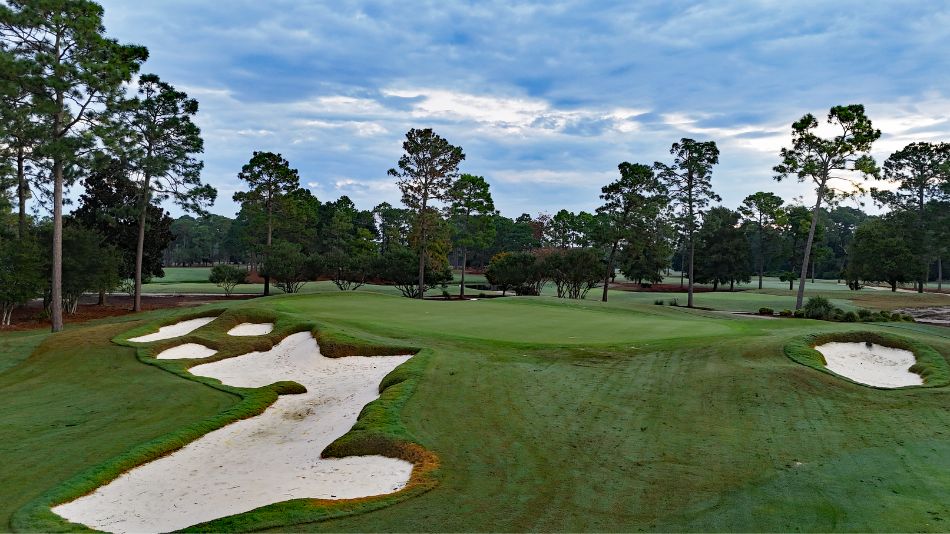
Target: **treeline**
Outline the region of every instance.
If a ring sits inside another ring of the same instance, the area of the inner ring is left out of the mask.
[[[430,129],[410,129],[403,143],[403,154],[389,172],[401,191],[401,207],[383,203],[370,210],[358,210],[347,197],[322,202],[301,186],[298,172],[277,152],[255,152],[237,176],[244,189],[232,198],[242,206],[234,220],[205,213],[217,191],[201,181],[203,141],[194,120],[199,103],[152,73],[136,76],[148,54],[144,47],[119,43],[105,35],[102,6],[87,0],[40,2],[10,0],[0,5],[0,305],[3,323],[9,323],[13,308],[35,298],[43,298],[54,332],[63,328],[63,314],[75,311],[80,294],[125,288],[133,297],[133,309],[140,310],[142,284],[168,264],[243,263],[263,277],[266,295],[272,280],[289,293],[316,276],[331,279],[343,290],[372,281],[397,285],[406,296],[422,298],[428,289],[451,281],[451,266],[484,267],[492,283],[524,293],[536,292],[550,280],[561,297],[578,298],[600,285],[603,299],[616,272],[642,284],[657,283],[670,267],[682,271],[692,307],[694,282],[733,286],[768,273],[798,284],[797,308],[801,308],[807,276],[844,278],[856,289],[866,282],[915,283],[921,292],[929,280],[942,281],[950,208],[950,144],[913,142],[878,165],[868,153],[880,135],[861,105],[834,106],[826,117],[832,136],[818,135],[819,121],[809,113],[792,124],[792,144],[779,152],[774,179],[795,179],[814,188],[814,206],[790,205],[768,192],[752,194],[735,211],[720,205],[711,180],[720,155],[716,143],[685,138],[673,144],[666,162],[620,163],[617,179],[602,188],[599,207],[595,211],[507,218],[496,212],[486,178],[460,171],[465,152]],[[839,203],[862,193],[869,178],[883,186],[869,190],[874,201],[890,211],[875,218]],[[71,214],[64,214],[64,190],[80,183],[83,193]],[[172,221],[160,205],[168,200],[195,216]],[[51,214],[47,218],[28,213],[28,203]],[[464,268],[459,293],[465,291]]]

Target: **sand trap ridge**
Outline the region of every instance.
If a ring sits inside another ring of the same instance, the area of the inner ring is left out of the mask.
[[[109,532],[166,532],[277,502],[300,498],[354,498],[394,492],[405,486],[412,472],[412,463],[380,456],[322,459],[319,454],[326,446],[351,428],[363,406],[379,396],[378,386],[384,376],[412,356],[347,357],[334,359],[323,357],[310,332],[291,334],[268,352],[256,352],[191,368],[193,374],[220,379],[225,384],[255,388],[283,380],[294,380],[306,386],[307,394],[282,396],[261,415],[236,422],[208,434],[169,455],[129,471],[112,482],[77,500],[56,507],[52,510],[68,520]]]
[[[227,334],[233,336],[256,336],[269,334],[273,329],[273,323],[241,323],[228,331]]]
[[[217,350],[211,348],[197,343],[186,343],[163,351],[156,356],[157,359],[161,359],[206,358],[212,356],[217,353]]]
[[[880,387],[893,388],[924,384],[921,376],[908,369],[917,362],[912,351],[861,342],[829,342],[815,347],[826,359],[826,368],[838,374],[860,383]]]
[[[215,320],[217,317],[203,317],[179,322],[175,324],[161,327],[157,332],[150,334],[129,339],[129,341],[138,342],[149,342],[174,338],[185,335]]]

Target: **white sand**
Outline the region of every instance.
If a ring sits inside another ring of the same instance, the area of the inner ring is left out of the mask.
[[[911,351],[874,344],[868,345],[863,342],[830,342],[815,347],[826,359],[826,368],[838,374],[860,383],[880,387],[893,388],[924,384],[921,376],[908,370],[917,361]]]
[[[157,359],[207,358],[217,353],[217,350],[211,348],[197,343],[186,343],[163,351],[156,356]]]
[[[191,368],[193,374],[218,378],[228,385],[258,387],[282,380],[295,380],[309,389],[307,394],[282,396],[260,416],[242,420],[210,433],[167,456],[136,468],[88,495],[52,509],[66,519],[109,532],[166,532],[273,503],[299,498],[351,498],[390,493],[405,486],[413,468],[410,462],[378,456],[321,459],[321,450],[352,427],[362,407],[379,396],[378,386],[383,377],[411,356],[348,357],[336,359],[323,357],[309,331],[290,335],[268,352],[257,352]]]
[[[155,333],[129,339],[129,341],[138,342],[149,342],[174,338],[185,335],[215,320],[217,317],[204,317],[183,321],[175,324],[162,327]]]
[[[227,334],[233,336],[256,336],[269,334],[273,329],[273,323],[241,323],[228,331]]]

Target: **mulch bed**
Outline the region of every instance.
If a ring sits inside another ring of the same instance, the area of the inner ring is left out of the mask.
[[[98,295],[87,295],[80,301],[75,314],[64,314],[64,321],[68,324],[81,323],[97,319],[131,314],[132,298],[128,296],[109,295],[106,305],[98,305]],[[229,298],[222,295],[190,295],[158,296],[142,295],[142,311],[169,308],[195,306],[211,302],[235,300],[243,300],[256,297],[258,295],[233,295]],[[50,327],[50,320],[43,317],[42,301],[33,301],[27,305],[14,310],[10,326],[0,328],[0,332],[16,330],[25,330]]]

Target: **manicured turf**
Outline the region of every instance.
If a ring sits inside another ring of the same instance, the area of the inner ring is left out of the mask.
[[[54,486],[139,444],[212,416],[235,402],[235,397],[142,364],[135,358],[135,350],[113,344],[108,340],[136,324],[118,323],[71,329],[56,335],[38,335],[44,339],[26,360],[0,374],[0,455],[4,467],[0,469],[0,531],[10,531],[10,518],[14,511]],[[0,341],[6,341],[10,333],[0,334]]]
[[[950,389],[943,387],[884,391],[857,385],[792,361],[784,353],[785,343],[816,332],[872,330],[908,337],[934,348],[945,360],[950,353],[950,330],[911,324],[845,324],[798,320],[747,319],[712,313],[639,302],[639,294],[612,292],[611,302],[570,302],[546,297],[455,302],[415,301],[383,294],[331,291],[310,295],[282,296],[229,303],[229,309],[277,313],[285,322],[310,321],[336,336],[374,343],[427,348],[421,378],[400,412],[405,434],[439,457],[438,485],[430,491],[377,510],[319,522],[280,526],[276,530],[365,531],[670,530],[945,531],[950,523]],[[104,460],[161,431],[203,420],[233,404],[226,395],[138,362],[128,348],[107,345],[108,337],[131,326],[97,326],[48,337],[32,357],[0,376],[0,450],[31,469],[0,485],[4,515],[78,470]],[[73,403],[83,406],[82,439],[61,439],[50,425],[65,418],[59,413]],[[773,298],[785,296],[753,293],[720,294],[717,299]],[[255,525],[253,512],[228,524],[232,527]],[[123,402],[150,412],[117,410]],[[29,478],[38,468],[47,474],[36,482]],[[176,383],[182,392],[166,393]]]

